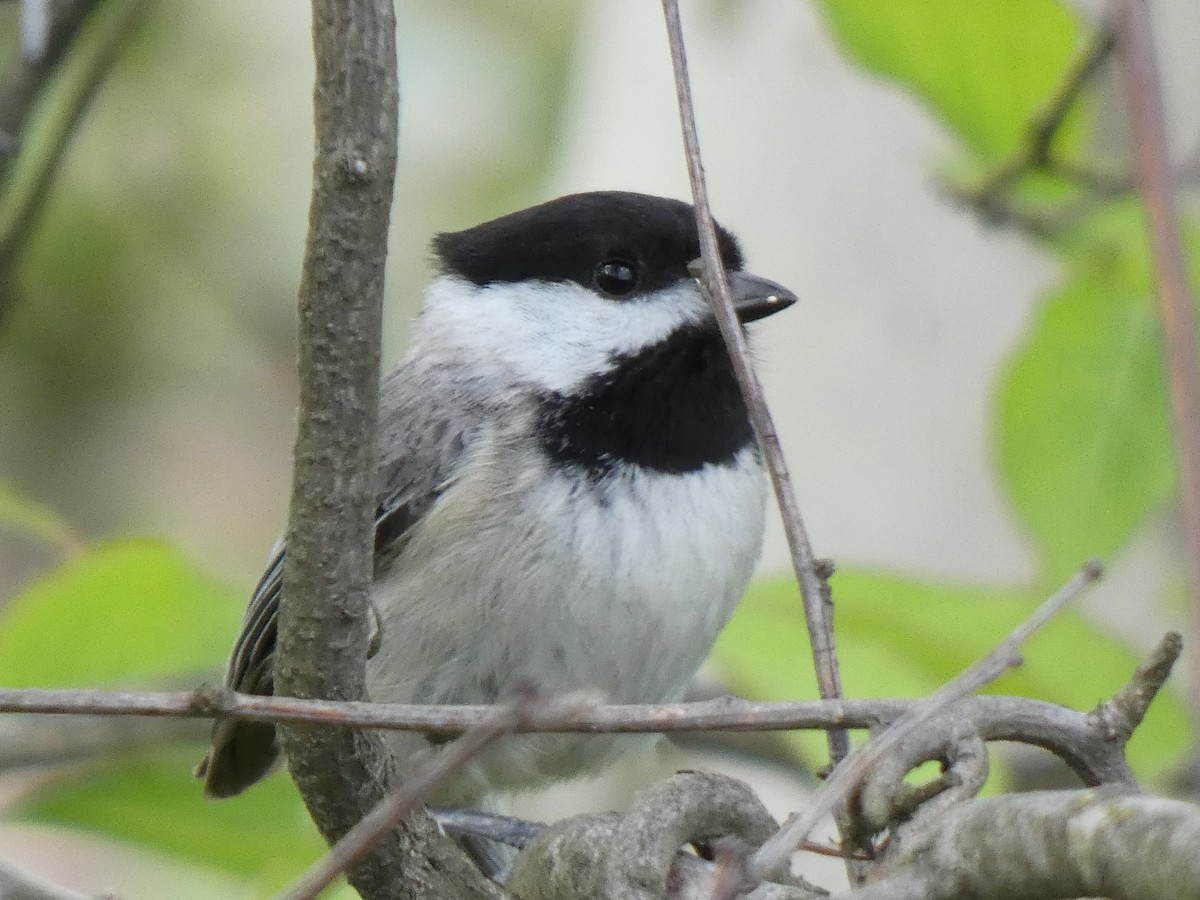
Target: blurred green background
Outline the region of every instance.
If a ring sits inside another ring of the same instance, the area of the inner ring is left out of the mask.
[[[1041,174],[1018,181],[1012,200],[1038,210],[1085,209],[1049,238],[1018,228],[992,229],[949,200],[945,180],[968,189],[1010,153],[1090,30],[1086,18],[1051,0],[980,0],[968,9],[948,0],[698,1],[684,4],[702,139],[718,217],[740,234],[755,270],[793,286],[804,302],[758,341],[762,369],[818,552],[840,563],[833,585],[847,694],[920,696],[984,653],[1089,555],[1111,563],[1110,582],[1029,644],[1026,665],[996,688],[1088,708],[1111,694],[1165,627],[1190,628],[1172,499],[1174,482],[1150,278],[1139,211],[1128,195],[1097,198],[1068,180]],[[308,9],[291,1],[152,3],[72,142],[0,317],[0,656],[0,686],[187,686],[217,676],[248,595],[285,515],[294,406],[293,310],[312,168]],[[657,4],[547,0],[399,1],[402,129],[386,315],[385,358],[399,357],[429,269],[429,237],[565,192],[605,187],[688,195]],[[205,803],[187,773],[202,753],[204,726],[0,719],[0,778],[8,823],[0,829],[0,855],[88,891],[115,884],[123,896],[259,897],[287,882],[321,847],[283,777],[226,804]],[[713,674],[748,697],[815,697],[801,614],[774,523],[759,579],[718,646]],[[1106,74],[1068,119],[1055,149],[1079,165],[1123,171],[1124,122]],[[1176,143],[1187,148],[1197,128],[1185,101],[1196,63],[1186,51],[1200,18],[1182,2],[1156,7]],[[1190,738],[1183,690],[1159,701],[1130,752],[1149,785],[1168,790]],[[17,4],[0,4],[0,71],[14,60]],[[777,760],[792,788],[762,787],[773,810],[786,813],[806,778]],[[820,735],[790,737],[783,752],[808,766],[822,763]],[[1016,763],[1000,767],[1002,784],[1021,783]],[[621,789],[572,803],[611,805]],[[650,779],[644,764],[626,775],[630,786]]]

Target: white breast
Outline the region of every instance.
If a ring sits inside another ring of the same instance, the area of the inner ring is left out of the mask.
[[[747,447],[730,466],[709,466],[688,475],[667,475],[629,467],[600,482],[589,482],[548,468],[541,455],[499,439],[489,440],[422,522],[389,577],[377,583],[373,598],[383,623],[382,646],[367,670],[372,698],[392,702],[490,703],[524,680],[552,694],[592,688],[616,702],[656,702],[677,699],[707,654],[745,587],[759,553],[763,530],[765,483],[757,452]],[[523,786],[598,765],[613,756],[620,739],[610,737],[543,736],[514,739],[481,760],[446,797],[467,802],[491,786]]]

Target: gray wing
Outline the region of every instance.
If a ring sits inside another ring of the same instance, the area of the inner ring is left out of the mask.
[[[401,553],[413,526],[445,490],[458,463],[473,441],[483,409],[473,401],[470,385],[439,380],[434,373],[407,372],[401,368],[381,384],[381,414],[379,444],[379,484],[375,538],[375,572],[390,566]],[[285,550],[280,540],[266,570],[253,593],[227,666],[224,685],[242,693],[273,695],[273,659]],[[205,794],[216,799],[240,793],[270,772],[281,754],[273,724],[218,719],[213,726],[210,751],[194,773],[205,781]],[[474,416],[456,415],[463,410],[475,412]],[[432,381],[440,390],[426,390]]]

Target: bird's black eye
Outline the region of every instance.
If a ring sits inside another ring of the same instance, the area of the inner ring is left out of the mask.
[[[610,259],[598,264],[594,270],[593,281],[596,287],[605,294],[612,296],[624,296],[635,290],[638,284],[638,272],[634,265],[624,260],[618,259]]]

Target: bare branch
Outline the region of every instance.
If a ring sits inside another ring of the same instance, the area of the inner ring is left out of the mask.
[[[1051,153],[1054,140],[1068,114],[1077,102],[1083,89],[1095,76],[1112,53],[1116,42],[1111,29],[1102,27],[1089,38],[1072,60],[1064,75],[1044,104],[1027,122],[1022,142],[1009,157],[992,171],[980,186],[970,193],[970,200],[987,215],[1021,177],[1036,169],[1056,166]]]
[[[1040,169],[1086,190],[1084,195],[1066,201],[1048,204],[1023,201],[1012,194],[995,193],[981,194],[988,186],[972,186],[943,181],[940,186],[952,200],[970,207],[990,224],[1009,224],[1036,237],[1046,239],[1055,237],[1077,224],[1111,200],[1123,197],[1137,188],[1136,178],[1131,174],[1108,172],[1050,157],[1041,164]],[[1178,184],[1200,180],[1200,150],[1196,150],[1181,163],[1172,168],[1172,181]]]
[[[918,890],[915,896],[955,896],[946,885],[954,882],[955,874],[938,872],[931,882],[933,889],[920,878],[932,868],[916,860],[907,846],[914,841],[922,847],[930,834],[943,834],[949,819],[959,815],[964,801],[971,803],[986,774],[985,740],[1000,737],[991,730],[977,730],[970,720],[947,714],[919,730],[887,756],[865,781],[859,794],[859,808],[865,827],[877,830],[889,827],[891,836],[885,847],[884,869],[896,869],[898,856],[905,861],[897,884],[888,878],[889,891],[882,896],[907,896],[899,890]],[[1138,666],[1129,681],[1113,698],[1085,717],[1095,729],[1092,746],[1124,747],[1154,696],[1166,681],[1182,647],[1178,634],[1167,634],[1149,658]],[[1134,792],[1138,787],[1122,756],[1119,766],[1097,769],[1059,753],[1088,785]],[[927,786],[929,794],[915,810],[902,808],[907,795],[914,792],[903,783],[904,774],[923,762],[936,759],[951,762],[950,770]],[[1008,851],[1016,861],[1039,839],[1034,837]],[[972,846],[968,843],[958,844],[950,851],[947,837],[941,837],[942,850],[958,854]],[[1057,872],[1060,886],[1074,877],[1067,869]],[[1021,872],[1025,864],[1015,861],[1005,864]],[[1078,794],[1081,803],[1090,801],[1091,794]],[[1023,740],[1029,743],[1030,730],[1022,728]],[[987,846],[992,854],[993,840],[984,838]],[[947,865],[962,865],[961,861],[940,861]],[[1005,827],[1002,816],[995,827]],[[954,841],[962,840],[962,835],[955,832]],[[1046,896],[1065,896],[1061,892]]]
[[[1100,724],[1105,734],[1112,741],[1125,744],[1142,721],[1152,701],[1165,684],[1183,649],[1182,635],[1170,631],[1160,641],[1148,659],[1139,665],[1130,681],[1120,689],[1112,699],[1100,705],[1089,716]]]
[[[415,810],[442,783],[459,772],[492,742],[515,731],[527,713],[532,698],[526,698],[525,702],[497,708],[482,722],[445,747],[434,756],[408,774],[399,787],[387,796],[331,847],[329,853],[312,866],[297,883],[280,895],[278,900],[313,900],[340,875],[361,861],[387,830],[393,828]]]
[[[705,275],[700,281],[715,314],[773,484],[802,597],[821,697],[828,700],[842,696],[831,616],[827,605],[823,581],[818,572],[816,559],[802,519],[776,429],[751,361],[743,331],[734,311],[727,277],[721,260],[703,172],[677,0],[662,0],[670,44],[690,182],[692,186]],[[829,731],[830,758],[835,766],[849,751],[848,737],[842,730]]]
[[[529,844],[515,862],[509,883],[522,900],[562,900],[567,897],[600,900],[664,900],[668,898],[704,899],[721,868],[678,852],[681,845],[700,844],[725,855],[721,848],[758,844],[777,827],[774,820],[748,786],[726,776],[700,772],[681,772],[636,794],[627,811],[576,816],[550,825]],[[750,897],[772,896],[778,900],[814,900],[817,894],[801,885],[775,884],[770,895],[755,893]],[[772,874],[785,883],[793,880],[787,870]]]
[[[398,109],[394,14],[392,0],[312,0],[316,81],[314,91],[316,153],[308,238],[299,293],[299,359],[300,407],[275,665],[275,689],[299,697],[358,700],[364,697],[367,644],[367,594],[373,575],[376,428],[384,267],[396,156]],[[380,802],[395,777],[393,760],[377,734],[353,730],[294,726],[280,730],[290,770],[318,827],[331,844],[347,833]],[[453,843],[440,837],[430,817],[420,815],[392,830],[347,875],[367,900],[421,897],[493,897],[501,894]]]
[[[428,706],[266,697],[211,690],[176,693],[137,693],[84,690],[0,689],[0,712],[206,718],[231,718],[274,723],[304,723],[351,728],[385,729],[460,734],[477,726],[495,710],[489,706]],[[523,722],[517,732],[562,733],[658,733],[713,730],[752,731],[847,728],[871,730],[895,721],[922,701],[882,700],[801,701],[760,703],[731,699],[678,704],[597,706],[589,710]],[[954,708],[954,719],[967,722],[986,740],[1020,741],[1039,746],[1061,757],[1089,784],[1126,780],[1128,770],[1119,743],[1110,739],[1107,724],[1101,718],[1040,701],[1017,697],[981,696],[961,700]]]
[[[1184,254],[1168,156],[1163,107],[1147,8],[1144,0],[1113,0],[1108,11],[1118,38],[1118,49],[1133,135],[1135,175],[1142,198],[1153,262],[1159,321],[1163,336],[1165,376],[1168,386],[1185,542],[1184,546],[1192,605],[1192,629],[1200,634],[1200,363],[1197,358],[1195,308]],[[1200,702],[1200,662],[1189,677],[1194,709]]]
[[[899,897],[944,900],[969,896],[978,900],[1005,900],[1018,896],[1026,900],[1102,896],[1141,900],[1200,896],[1200,810],[1191,804],[1125,793],[1120,789],[1104,788],[1086,791],[1037,792],[974,800],[946,810],[926,833],[890,843],[885,877],[865,888],[840,895],[835,900],[894,900]],[[980,847],[986,847],[986,865],[980,865]]]
[[[1050,238],[1075,224],[1109,200],[1123,196],[1138,188],[1139,180],[1135,173],[1101,171],[1088,164],[1065,159],[1053,152],[1053,144],[1068,114],[1077,103],[1083,91],[1109,59],[1118,43],[1118,34],[1110,15],[1084,43],[1042,107],[1030,117],[1021,143],[975,186],[944,182],[942,186],[954,200],[969,206],[987,222],[1010,224],[1037,237]],[[1014,189],[1023,176],[1041,171],[1082,189],[1082,196],[1051,205],[1031,204],[1016,196]],[[1188,159],[1171,170],[1171,179],[1177,182],[1196,179],[1200,174],[1200,153],[1193,152]]]
[[[904,739],[952,703],[996,679],[1008,669],[1021,663],[1020,646],[1038,628],[1101,574],[1099,563],[1088,563],[1065,585],[1042,605],[991,653],[929,696],[917,702],[885,731],[854,752],[844,763],[833,771],[822,786],[810,797],[805,809],[796,815],[773,837],[756,852],[749,868],[757,874],[775,871],[789,858],[819,820],[844,801],[874,767]]]
[[[1017,740],[1041,746],[1065,759],[1087,784],[1113,783],[1129,788],[1136,787],[1121,750],[1136,720],[1165,681],[1179,648],[1178,635],[1169,635],[1111,701],[1089,715],[1023,698],[988,696],[966,697],[923,724],[914,736],[921,740],[899,743],[887,761],[891,776],[878,767],[870,777],[894,780],[960,733],[978,736],[977,740]],[[279,722],[298,717],[311,722],[393,728],[407,724],[441,732],[487,728],[510,712],[496,707],[432,707],[298,701],[278,698],[240,697],[228,691],[203,690],[188,694],[125,694],[88,691],[13,691],[0,694],[11,709],[99,711],[108,708],[118,712],[153,715],[236,716],[243,712],[258,720]],[[742,728],[813,724],[871,727],[900,718],[923,703],[892,700],[758,704],[730,700],[661,706],[610,706],[584,710],[576,705],[547,707],[510,726],[517,732],[577,730],[614,731],[708,728],[724,725]],[[545,827],[505,818],[498,833],[489,815],[462,811],[437,812],[454,830],[522,846]],[[677,862],[672,875],[673,897],[701,897],[714,880],[712,868],[692,861]],[[889,897],[926,897],[924,882],[904,873],[888,880]],[[941,823],[948,811],[943,807],[933,816],[918,817],[894,830],[895,835],[923,834],[925,822]],[[751,897],[796,897],[796,890],[765,882]],[[1050,610],[1045,607],[1013,634],[1021,638]],[[448,772],[441,761],[430,773],[434,781]],[[243,699],[251,708],[237,710]]]
[[[371,577],[370,536],[373,528],[374,454],[383,273],[395,159],[397,94],[393,42],[394,23],[389,2],[318,2],[313,3],[313,32],[317,71],[314,99],[317,143],[309,233],[299,294],[300,405],[275,672],[276,691],[300,697],[359,699],[365,696],[366,594]],[[293,774],[320,828],[333,842],[375,804],[364,787],[386,770],[382,747],[341,730],[306,731],[283,729],[282,735]]]

